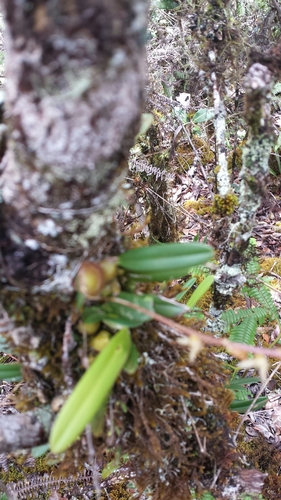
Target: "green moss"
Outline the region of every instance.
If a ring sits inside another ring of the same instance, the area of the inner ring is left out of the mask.
[[[186,170],[190,168],[194,163],[195,160],[198,155],[203,166],[210,164],[214,161],[214,154],[211,150],[208,142],[196,136],[192,138],[192,144],[188,141],[186,136],[183,130],[180,135],[180,137],[176,138],[180,141],[176,147],[176,160],[179,166]]]
[[[262,271],[266,274],[271,272],[279,275],[280,277],[281,275],[281,258],[275,257],[271,258],[265,258],[260,260],[260,266]]]
[[[225,216],[230,216],[238,205],[238,198],[234,193],[230,193],[223,197],[215,194],[213,204],[211,209],[212,213],[213,213],[222,217]]]
[[[242,168],[243,158],[243,146],[245,142],[243,141],[240,145],[236,147],[234,151],[228,156],[227,164],[228,166],[228,170],[231,171],[235,168],[240,172],[241,168]]]
[[[211,205],[209,201],[202,198],[197,199],[199,200],[189,200],[184,203],[184,208],[188,211],[193,211],[197,213],[199,215],[203,215],[210,214],[211,212]]]

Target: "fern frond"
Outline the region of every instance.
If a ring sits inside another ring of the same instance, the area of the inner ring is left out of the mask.
[[[247,274],[257,276],[260,271],[260,266],[259,262],[257,258],[253,258],[248,262],[246,263],[245,267]]]
[[[255,318],[253,317],[246,317],[240,324],[235,326],[232,330],[230,335],[229,340],[233,342],[237,342],[249,345],[254,345],[254,341],[257,329],[257,322]]]
[[[210,270],[209,268],[204,266],[205,265],[199,265],[197,266],[193,266],[190,270],[192,276],[200,277],[204,277],[210,274]]]
[[[243,309],[239,309],[235,311],[231,309],[227,310],[222,313],[220,318],[226,323],[226,331],[229,332],[232,326],[247,318],[254,318],[259,325],[263,324],[268,315],[268,310],[263,307],[255,307],[257,308]]]
[[[200,500],[215,500],[213,496],[210,492],[206,492],[201,496]]]
[[[267,309],[271,319],[277,319],[279,322],[279,317],[277,309],[273,301],[272,295],[271,294],[267,287],[263,284],[259,284],[258,286],[254,287],[247,287],[243,288],[243,292],[249,297],[254,299],[264,307]]]

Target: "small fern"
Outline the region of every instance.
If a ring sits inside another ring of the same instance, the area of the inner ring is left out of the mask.
[[[240,309],[236,311],[230,309],[225,311],[221,314],[221,318],[226,324],[226,331],[228,332],[231,330],[232,326],[242,321],[247,318],[251,318],[255,319],[258,325],[262,325],[265,321],[268,315],[267,309],[263,307],[255,307],[257,308],[245,309]]]
[[[211,493],[210,492],[206,492],[201,496],[200,500],[215,500],[215,499]]]
[[[258,323],[257,325],[257,320],[253,317],[248,316],[240,324],[235,326],[232,330],[230,335],[229,340],[233,342],[237,342],[249,345],[254,345],[254,341],[257,329]]]
[[[252,259],[246,263],[245,268],[248,275],[251,275],[256,277],[260,271],[260,266],[259,262],[257,258],[254,258]]]
[[[244,287],[242,291],[250,298],[254,299],[264,307],[267,309],[269,316],[270,314],[270,319],[277,320],[279,321],[279,317],[277,309],[273,301],[272,296],[270,292],[267,287],[263,284],[259,284],[259,286],[251,287]]]

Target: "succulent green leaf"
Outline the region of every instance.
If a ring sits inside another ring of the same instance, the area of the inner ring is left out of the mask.
[[[153,297],[154,307],[155,312],[165,317],[172,317],[181,315],[187,312],[187,307],[184,305],[176,302],[176,301],[168,299],[164,297],[155,296],[151,296]]]
[[[253,399],[243,400],[235,399],[230,405],[230,409],[239,413],[245,413],[249,410],[248,409],[252,403]],[[265,406],[266,402],[268,401],[268,397],[264,396],[258,398],[252,410],[253,411],[260,409]]]
[[[189,243],[169,243],[160,245],[156,245],[134,249],[124,253],[119,256],[119,266],[127,270],[132,278],[141,281],[160,281],[176,279],[185,275],[190,267],[202,264],[211,259],[213,255],[213,251],[211,247],[207,245],[195,242]]]
[[[79,436],[87,424],[91,422],[102,406],[105,400],[109,394],[128,358],[131,350],[131,337],[128,329],[124,328],[113,336],[109,343],[96,358],[92,364],[79,381],[74,390],[59,413],[54,423],[50,436],[50,448],[53,453],[60,453],[67,449]]]
[[[260,382],[260,377],[245,377],[243,378],[236,378],[230,381],[226,386],[229,389],[234,390],[232,391],[239,390],[245,386],[248,385]]]
[[[120,327],[124,326],[131,327],[136,327],[141,325],[145,322],[151,320],[151,317],[143,313],[124,305],[112,302],[108,302],[101,307],[105,313],[103,320],[104,323],[111,327]],[[118,297],[128,301],[134,304],[149,310],[153,312],[153,298],[149,295],[138,295],[127,292],[121,292]]]
[[[6,364],[0,364],[0,380],[11,381],[18,381],[22,379],[21,366],[19,363],[10,363]]]
[[[37,458],[38,458],[45,454],[49,449],[49,444],[42,444],[44,445],[39,445],[32,448],[31,451],[32,457]]]
[[[209,289],[213,283],[214,279],[214,275],[209,275],[199,284],[195,291],[194,291],[186,304],[189,307],[194,307],[196,304],[203,296]]]
[[[130,375],[135,373],[138,367],[138,360],[140,355],[138,350],[135,344],[133,343],[132,342],[131,350],[127,361],[124,367],[124,371]]]
[[[180,301],[191,287],[196,283],[196,278],[190,278],[187,282],[182,285],[182,291],[175,296],[177,297],[175,297],[177,301]]]
[[[95,323],[99,321],[102,321],[105,316],[105,313],[100,307],[92,306],[93,307],[85,308],[82,314],[82,318],[83,322],[87,324],[90,323]]]
[[[106,464],[106,465],[102,470],[101,477],[103,480],[105,479],[118,469],[120,466],[120,457],[116,457],[111,461]]]

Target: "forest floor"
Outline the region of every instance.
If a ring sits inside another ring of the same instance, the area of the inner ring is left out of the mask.
[[[161,19],[151,25],[151,32],[154,37],[148,46],[148,63],[150,84],[147,90],[147,98],[146,111],[153,114],[152,132],[139,138],[132,152],[129,175],[129,180],[135,190],[134,201],[129,209],[125,207],[122,222],[123,230],[135,239],[148,239],[149,232],[148,228],[152,202],[158,206],[163,216],[159,229],[165,231],[165,223],[176,226],[177,239],[183,242],[188,242],[197,239],[212,244],[212,230],[214,216],[211,210],[216,190],[216,182],[214,173],[216,166],[216,152],[214,131],[212,121],[207,121],[197,126],[191,120],[198,110],[212,106],[202,89],[194,90],[189,108],[181,107],[178,100],[189,89],[185,88],[182,67],[178,68],[182,76],[170,78],[175,72],[175,61],[179,62],[182,57],[182,46],[177,44],[181,37],[181,31],[176,20],[172,15],[163,13]],[[269,386],[265,393],[277,402],[260,411],[252,412],[249,416],[239,444],[239,451],[247,466],[240,474],[240,480],[245,492],[251,491],[253,495],[243,498],[258,499],[264,486],[263,499],[268,500],[279,498],[281,489],[280,472],[281,454],[279,402],[281,387],[280,375],[276,374],[274,384]],[[280,262],[281,250],[281,170],[275,169],[275,173],[269,175],[262,205],[258,210],[252,236],[255,240],[257,255],[261,262],[268,258],[268,266],[257,278],[266,276],[274,280],[272,294],[279,313],[281,309],[281,266]],[[232,186],[238,192],[240,183],[241,151],[242,140],[236,141],[231,136],[229,147],[229,161]],[[5,82],[2,28],[4,24],[0,15],[0,87]],[[269,345],[279,332],[265,329],[261,333],[261,343]],[[14,386],[3,383],[1,400],[3,407],[9,392]],[[185,128],[179,118],[180,111],[189,113],[189,122]],[[225,488],[226,500],[235,500],[242,497]],[[168,97],[164,90],[167,85],[173,87],[173,97]],[[149,174],[149,168],[156,168],[156,174]],[[165,184],[162,191],[158,189],[162,179]],[[279,111],[273,113],[276,122],[279,118]],[[234,417],[236,428],[240,417]],[[2,456],[4,467],[8,466]],[[243,116],[243,108],[238,112]],[[138,224],[134,223],[137,214]],[[210,495],[206,499],[215,498]]]

